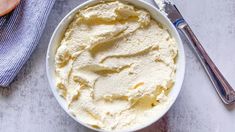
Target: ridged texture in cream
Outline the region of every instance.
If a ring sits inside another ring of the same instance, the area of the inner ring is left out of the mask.
[[[161,114],[163,110],[167,108],[170,100],[167,95],[174,84],[176,69],[177,45],[174,39],[170,35],[167,30],[154,20],[151,19],[150,15],[147,11],[135,8],[134,6],[125,4],[118,1],[107,2],[106,1],[91,7],[87,7],[79,12],[69,26],[59,47],[56,54],[55,61],[57,86],[61,96],[67,101],[68,108],[75,117],[82,122],[97,128],[108,130],[126,130],[146,125],[155,119]]]

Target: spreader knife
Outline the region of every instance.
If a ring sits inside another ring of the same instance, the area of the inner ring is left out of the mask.
[[[188,24],[184,19],[179,11],[173,3],[168,1],[166,1],[162,4],[164,5],[162,10],[165,12],[170,20],[178,30],[179,31],[188,39],[190,45],[194,51],[201,63],[207,73],[217,92],[220,97],[225,104],[230,104],[234,102],[235,102],[235,91],[221,73],[210,57],[209,57],[207,53],[193,32]]]

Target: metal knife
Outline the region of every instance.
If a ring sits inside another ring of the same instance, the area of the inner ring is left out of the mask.
[[[194,51],[201,63],[208,75],[218,94],[222,100],[225,104],[230,104],[234,102],[235,102],[235,92],[234,90],[221,73],[209,56],[193,32],[188,24],[184,19],[179,11],[173,3],[168,1],[164,1],[163,5],[164,5],[163,9],[167,15],[170,20],[178,30],[179,31],[188,39],[190,43],[189,43],[191,47]]]

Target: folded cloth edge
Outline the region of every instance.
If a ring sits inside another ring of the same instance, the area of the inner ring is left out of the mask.
[[[15,69],[14,72],[4,71],[3,75],[0,74],[0,87],[8,87],[10,84],[14,79],[21,69],[26,62],[30,57],[33,52],[37,46],[38,43],[40,39],[46,25],[47,20],[51,10],[54,4],[55,0],[50,0],[50,4],[49,2],[47,9],[45,10],[45,14],[42,15],[44,15],[41,21],[40,22],[40,28],[41,26],[40,30],[38,30],[36,31],[37,35],[35,39],[34,40],[31,45],[32,45],[31,49],[27,51],[27,52],[24,58],[14,65],[12,68]]]

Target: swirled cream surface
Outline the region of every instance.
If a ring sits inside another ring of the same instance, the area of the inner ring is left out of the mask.
[[[166,28],[151,18],[149,12],[118,1],[104,1],[96,5],[85,8],[77,13],[65,33],[60,45],[57,50],[55,60],[56,74],[56,78],[58,90],[61,95],[66,101],[70,112],[80,121],[93,127],[106,130],[128,130],[148,124],[159,116],[163,110],[167,108],[170,101],[168,94],[174,83],[176,70],[177,44],[174,38],[172,38]]]

